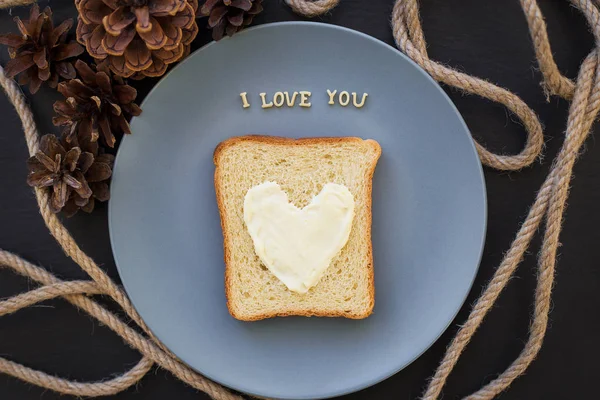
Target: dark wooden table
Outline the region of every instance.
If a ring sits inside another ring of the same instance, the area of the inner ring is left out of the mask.
[[[540,86],[541,76],[537,68],[524,17],[517,0],[421,0],[422,17],[431,57],[479,77],[484,77],[515,92],[538,113],[545,128],[546,147],[544,161],[520,172],[504,173],[485,169],[489,205],[489,223],[484,255],[477,279],[465,305],[449,329],[426,353],[404,370],[380,384],[343,398],[348,399],[415,399],[420,395],[460,323],[465,320],[470,307],[498,265],[535,196],[563,139],[569,104],[556,97],[547,102]],[[549,329],[541,352],[525,375],[519,378],[501,399],[597,399],[600,322],[600,148],[592,134],[585,147],[585,152],[577,163],[563,231]],[[85,381],[100,379],[127,370],[140,358],[109,330],[61,300],[44,303],[0,319],[0,355],[59,376]],[[84,273],[64,255],[44,226],[31,191],[25,182],[27,154],[19,119],[4,96],[0,96],[0,248],[17,253],[35,263],[40,263],[64,279],[85,279]],[[444,399],[456,399],[471,393],[503,371],[520,352],[526,339],[536,277],[536,255],[539,245],[539,236],[523,263],[457,365],[444,391]],[[524,143],[525,131],[502,106],[445,88],[464,117],[474,136],[494,151],[517,153]],[[550,41],[559,67],[568,77],[575,77],[580,63],[594,45],[582,16],[564,0],[539,1],[549,27]],[[391,44],[393,40],[389,23],[393,0],[342,0],[338,8],[320,20],[358,30]],[[105,268],[113,279],[119,281],[109,245],[106,212],[103,204],[91,216],[82,213],[65,222],[84,250]],[[141,384],[113,397],[117,399],[200,399],[209,397],[188,387],[163,370],[156,370],[143,378]],[[0,375],[0,400],[61,399],[65,397]],[[52,104],[60,95],[44,87],[31,101],[41,132],[57,131],[51,124]],[[282,1],[265,0],[265,10],[256,20],[256,24],[299,19]],[[35,285],[6,270],[0,270],[0,297],[7,297],[27,290]],[[72,0],[51,1],[56,19],[76,16]],[[10,11],[0,11],[0,32],[15,31]],[[143,98],[156,81],[148,79],[134,84]],[[194,43],[196,48],[210,41],[210,33],[203,29]],[[0,63],[4,66],[9,56],[3,47],[0,51]],[[27,9],[12,9],[12,15],[27,15]]]

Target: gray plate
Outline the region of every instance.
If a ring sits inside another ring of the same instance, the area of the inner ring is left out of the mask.
[[[112,247],[122,280],[137,310],[159,338],[186,363],[208,377],[234,389],[260,396],[291,399],[323,398],[348,393],[372,385],[399,371],[426,350],[445,330],[465,300],[477,270],[484,241],[486,218],[486,197],[481,167],[466,125],[446,95],[432,79],[397,50],[364,34],[331,25],[293,22],[260,26],[197,51],[159,83],[143,104],[144,113],[131,123],[134,134],[123,139],[115,167],[109,213]],[[373,236],[376,294],[374,314],[365,320],[313,318],[280,318],[251,323],[235,321],[226,310],[222,237],[214,190],[212,154],[216,145],[226,138],[250,133],[295,137],[316,136],[357,136],[376,139],[384,150],[375,173],[373,199]],[[260,109],[258,92],[312,90],[312,108]],[[326,88],[369,94],[365,108],[327,106]],[[248,92],[252,105],[248,110],[241,107],[239,92]]]

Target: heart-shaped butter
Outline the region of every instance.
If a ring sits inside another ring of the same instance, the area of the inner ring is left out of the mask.
[[[339,184],[329,183],[324,186],[319,194],[305,207],[301,209],[290,203],[287,195],[276,182],[266,182],[249,189],[244,200],[244,220],[253,242],[256,253],[267,268],[293,292],[305,293],[320,280],[333,259],[345,245],[348,240],[354,216],[354,199],[347,187]]]

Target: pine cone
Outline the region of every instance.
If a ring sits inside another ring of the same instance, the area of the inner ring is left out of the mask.
[[[49,134],[42,137],[40,143],[40,150],[27,161],[29,172],[27,182],[31,187],[46,188],[52,188],[50,207],[55,214],[63,210],[67,216],[72,216],[80,209],[89,213],[94,209],[95,200],[104,201],[110,199],[108,181],[111,176],[114,162],[114,156],[100,153],[97,143],[83,142],[81,146],[74,142],[69,143],[64,136],[59,140],[55,135]]]
[[[202,15],[208,16],[208,27],[212,29],[212,35],[214,40],[220,40],[225,35],[231,36],[250,24],[255,16],[263,10],[262,4],[262,0],[206,0],[202,6],[200,11]]]
[[[67,79],[75,78],[75,71],[71,63],[67,59],[80,55],[84,51],[83,47],[73,41],[67,42],[67,35],[73,23],[72,19],[66,20],[55,28],[52,19],[52,11],[48,6],[41,14],[38,4],[31,6],[29,20],[24,23],[18,16],[14,19],[21,34],[6,34],[0,35],[0,43],[9,46],[9,52],[11,59],[7,64],[5,71],[6,75],[11,78],[19,74],[19,84],[24,85],[29,83],[29,91],[33,94],[37,92],[44,81],[52,88],[56,88],[60,77]]]
[[[135,74],[137,78],[148,76],[160,76],[166,72],[167,65],[182,59],[188,50],[191,43],[198,33],[198,28],[195,18],[198,6],[197,0],[74,0],[79,13],[77,32],[77,38],[80,43],[85,45],[88,53],[98,60],[107,60],[110,68],[115,74],[125,77],[129,77]]]
[[[108,147],[114,147],[116,140],[115,135],[127,134],[131,133],[128,120],[132,116],[141,115],[141,109],[133,102],[137,95],[136,89],[124,83],[123,79],[118,76],[113,76],[106,62],[102,63],[96,67],[96,71],[79,59],[75,64],[75,68],[81,79],[73,79],[58,84],[58,90],[67,99],[54,102],[54,110],[58,115],[52,119],[55,126],[62,126],[66,128],[66,140],[70,142],[76,138],[82,141],[96,142],[100,134]]]

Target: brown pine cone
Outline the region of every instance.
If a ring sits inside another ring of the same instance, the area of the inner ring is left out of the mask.
[[[72,19],[66,20],[55,28],[52,19],[52,10],[48,7],[41,13],[38,5],[34,4],[30,10],[29,20],[24,22],[18,17],[14,19],[21,34],[6,34],[0,35],[0,43],[9,46],[9,54],[12,59],[7,64],[5,71],[6,75],[11,78],[19,74],[19,84],[24,85],[29,83],[29,91],[33,94],[37,92],[44,81],[52,88],[56,88],[60,77],[67,79],[75,78],[75,71],[71,63],[68,59],[79,55],[85,51],[83,47],[74,41],[67,41],[67,35],[73,23]]]
[[[106,201],[110,198],[108,182],[112,174],[112,169],[114,162],[114,156],[100,153],[97,143],[83,142],[80,146],[78,142],[68,142],[64,136],[60,141],[55,135],[49,134],[43,136],[40,141],[40,150],[27,161],[29,172],[27,182],[30,186],[52,190],[50,205],[51,210],[55,213],[62,211],[68,216],[72,216],[80,209],[89,213],[94,209],[95,200]]]
[[[251,24],[254,17],[263,10],[262,4],[262,0],[206,0],[200,10],[201,14],[208,17],[208,27],[212,29],[212,35],[214,40],[219,40],[226,35],[231,36]]]
[[[66,140],[70,142],[76,138],[82,141],[96,142],[100,134],[107,146],[114,147],[116,140],[115,135],[127,134],[131,133],[128,121],[132,116],[141,115],[141,110],[138,105],[134,103],[137,93],[136,89],[126,84],[121,77],[112,75],[107,63],[103,63],[97,66],[95,70],[79,59],[75,64],[75,68],[80,79],[73,79],[58,84],[58,90],[67,99],[54,102],[54,110],[58,115],[52,119],[55,126],[62,126],[66,128]]]
[[[125,77],[129,77],[135,74],[137,78],[148,76],[159,76],[165,73],[168,65],[181,59],[198,32],[198,27],[195,19],[198,6],[197,0],[76,0],[75,4],[79,12],[77,31],[77,38],[80,43],[85,45],[88,53],[98,60],[107,60],[110,68],[115,74]]]

